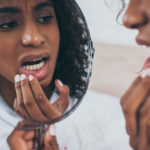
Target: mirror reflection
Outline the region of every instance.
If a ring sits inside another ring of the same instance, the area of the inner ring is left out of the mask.
[[[10,0],[2,0],[0,3],[0,35],[1,39],[0,50],[0,64],[1,69],[0,74],[0,109],[1,113],[0,118],[0,125],[2,129],[1,135],[2,149],[11,149],[15,150],[20,149],[40,149],[58,149],[57,141],[55,138],[55,126],[52,124],[65,118],[75,110],[80,103],[88,87],[91,74],[92,65],[92,61],[94,50],[84,15],[75,1],[65,0],[34,0],[30,1]],[[23,141],[17,144],[19,138]],[[48,144],[52,142],[53,144]]]

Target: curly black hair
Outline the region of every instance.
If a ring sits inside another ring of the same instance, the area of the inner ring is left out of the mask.
[[[53,81],[57,79],[59,79],[65,84],[69,86],[70,90],[70,96],[74,97],[75,98],[80,98],[83,96],[87,89],[88,84],[87,81],[87,77],[89,72],[88,67],[89,69],[89,50],[93,51],[92,46],[89,49],[89,36],[87,32],[87,28],[83,22],[83,18],[79,15],[79,9],[76,4],[75,0],[52,0],[54,7],[57,19],[60,32],[60,45],[58,58],[53,78]],[[92,56],[93,58],[93,53]]]

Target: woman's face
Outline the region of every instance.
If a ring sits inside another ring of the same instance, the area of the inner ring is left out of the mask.
[[[141,45],[150,46],[150,0],[130,0],[130,2],[123,19],[123,25],[131,29],[138,29],[139,32],[136,38],[137,43]]]
[[[54,71],[56,63],[58,53],[59,49],[59,45],[60,39],[58,26],[55,14],[54,9],[50,0],[0,0],[0,75],[11,82],[13,82],[15,74],[24,74],[28,75],[31,74],[35,76],[40,82],[41,86],[47,86],[50,82],[52,78]]]

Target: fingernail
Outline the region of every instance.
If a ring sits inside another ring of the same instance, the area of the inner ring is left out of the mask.
[[[62,88],[63,84],[59,79],[58,81],[60,86],[61,86]]]
[[[26,76],[25,74],[21,74],[21,81],[25,80]]]
[[[29,81],[32,81],[33,80],[33,76],[31,75],[29,75]]]
[[[17,74],[15,77],[15,82],[19,82],[20,80],[20,75]]]
[[[50,124],[49,133],[50,135],[55,136],[56,136],[56,127],[53,123],[51,126]]]
[[[144,78],[147,76],[150,76],[150,69],[148,69],[144,70],[141,74],[141,77]]]

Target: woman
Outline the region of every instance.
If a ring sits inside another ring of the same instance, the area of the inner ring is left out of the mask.
[[[149,96],[150,88],[150,70],[149,72],[150,64],[150,58],[148,55],[148,59],[145,62],[141,76],[137,77],[133,83],[124,95],[122,96],[121,103],[125,117],[126,121],[126,130],[130,137],[130,145],[136,150],[146,150],[150,149],[150,108],[150,94]],[[140,45],[144,45],[148,47],[149,49],[150,43],[150,1],[148,0],[130,0],[129,4],[123,19],[123,23],[125,27],[132,29],[137,29],[139,32],[136,38],[136,42]]]
[[[77,6],[74,0],[26,0],[22,1],[16,0],[2,0],[0,3],[0,39],[1,37],[0,46],[0,84],[1,106],[12,112],[12,109],[15,109],[17,113],[27,120],[35,121],[39,123],[44,123],[50,120],[61,116],[69,104],[69,96],[79,98],[83,96],[87,88],[87,82],[85,79],[89,73],[87,69],[89,64],[89,59],[87,46],[89,41],[88,35],[85,27],[79,15]],[[10,129],[3,133],[1,133],[4,139],[11,135],[10,137],[13,137],[10,131],[17,130],[10,126]],[[9,119],[1,114],[1,121],[9,122]],[[55,86],[60,95],[55,93]],[[9,142],[10,144],[13,138],[9,138]],[[15,113],[14,118],[18,117]],[[48,103],[50,99],[51,103]]]

